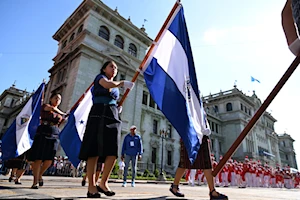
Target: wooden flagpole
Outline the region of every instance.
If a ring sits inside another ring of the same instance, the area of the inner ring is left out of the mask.
[[[181,6],[180,0],[177,0],[168,16],[159,32],[154,41],[151,45],[150,48],[145,56],[138,69],[133,77],[131,81],[134,82],[135,82],[137,78],[140,73],[140,72],[143,68],[145,64],[152,52],[154,48],[154,47],[159,40],[161,36],[169,22],[175,11],[180,4]],[[131,90],[127,89],[124,94],[122,98],[118,104],[118,106],[121,106],[123,103],[125,99],[130,91]]]
[[[75,109],[78,105],[83,99],[84,98],[86,93],[89,91],[92,86],[93,86],[94,82],[91,83],[91,84],[81,96],[77,101],[71,108],[68,114]]]
[[[283,86],[284,85],[300,63],[300,55],[298,55],[294,60],[288,69],[276,85],[262,105],[260,107],[247,125],[235,141],[223,157],[213,171],[212,174],[215,177],[220,171],[224,166],[240,145],[243,140],[247,135],[257,121],[260,117],[265,111],[275,97],[279,92]]]

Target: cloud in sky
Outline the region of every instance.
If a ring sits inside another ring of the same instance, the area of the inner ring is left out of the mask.
[[[248,24],[246,25],[242,24],[234,26],[217,28],[213,27],[209,28],[204,32],[203,37],[203,41],[208,45],[223,45],[240,44],[247,43],[245,44],[254,43],[267,43],[278,42],[278,38],[282,39],[283,35],[280,16],[277,12],[273,11],[273,12],[266,13],[262,16],[258,16],[252,20],[252,24]]]

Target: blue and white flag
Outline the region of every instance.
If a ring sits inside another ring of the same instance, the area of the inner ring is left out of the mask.
[[[77,107],[72,111],[71,112],[68,118],[68,122],[67,123],[63,129],[60,134],[60,142],[62,147],[72,164],[76,167],[77,167],[80,162],[79,158],[78,158],[84,133],[90,110],[93,104],[92,99],[92,93],[93,87],[91,87],[86,93],[84,97]]]
[[[254,78],[254,77],[251,76],[251,82],[255,82],[255,81],[259,83],[261,82],[259,80]]]
[[[196,158],[204,134],[209,136],[210,130],[206,123],[206,117],[202,102],[200,97],[192,53],[190,44],[182,6],[180,5],[176,10],[162,34],[151,54],[147,60],[143,70],[146,83],[152,97],[160,109],[177,131],[181,137],[187,150],[190,161],[192,164]]]
[[[2,139],[2,159],[5,160],[11,159],[19,156],[31,148],[36,131],[40,123],[40,116],[41,106],[45,85],[43,82],[33,96],[32,95],[28,101],[9,128],[4,135]]]

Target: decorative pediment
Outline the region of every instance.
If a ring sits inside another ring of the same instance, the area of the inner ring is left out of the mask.
[[[150,143],[151,147],[156,148],[158,148],[160,144],[161,143],[157,140],[153,139],[151,139]]]
[[[166,144],[165,148],[169,151],[174,151],[174,145],[172,144]]]

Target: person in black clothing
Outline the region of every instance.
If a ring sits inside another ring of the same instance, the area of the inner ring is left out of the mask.
[[[63,121],[66,114],[57,108],[61,102],[61,94],[52,94],[50,98],[50,103],[42,105],[41,114],[41,123],[37,130],[29,155],[29,161],[33,161],[32,165],[34,178],[33,181],[32,189],[38,189],[37,183],[39,186],[43,186],[43,181],[42,176],[45,171],[49,168],[52,163],[56,153],[58,145],[59,127],[58,129],[59,124]]]
[[[126,89],[132,89],[135,83],[128,81],[114,81],[114,77],[117,75],[118,69],[116,63],[112,61],[107,61],[102,67],[100,72],[94,80],[94,88],[92,92],[93,96],[93,105],[90,111],[87,124],[80,151],[79,160],[87,160],[87,177],[89,183],[87,197],[90,198],[100,198],[100,192],[108,196],[113,196],[116,192],[111,191],[108,185],[108,179],[115,164],[118,153],[118,138],[120,137],[121,125],[121,121],[119,117],[119,110],[117,106],[117,101],[119,97],[119,91],[118,87],[123,87]],[[95,174],[97,161],[98,162],[104,163],[104,166],[101,180],[98,186],[96,185]]]

